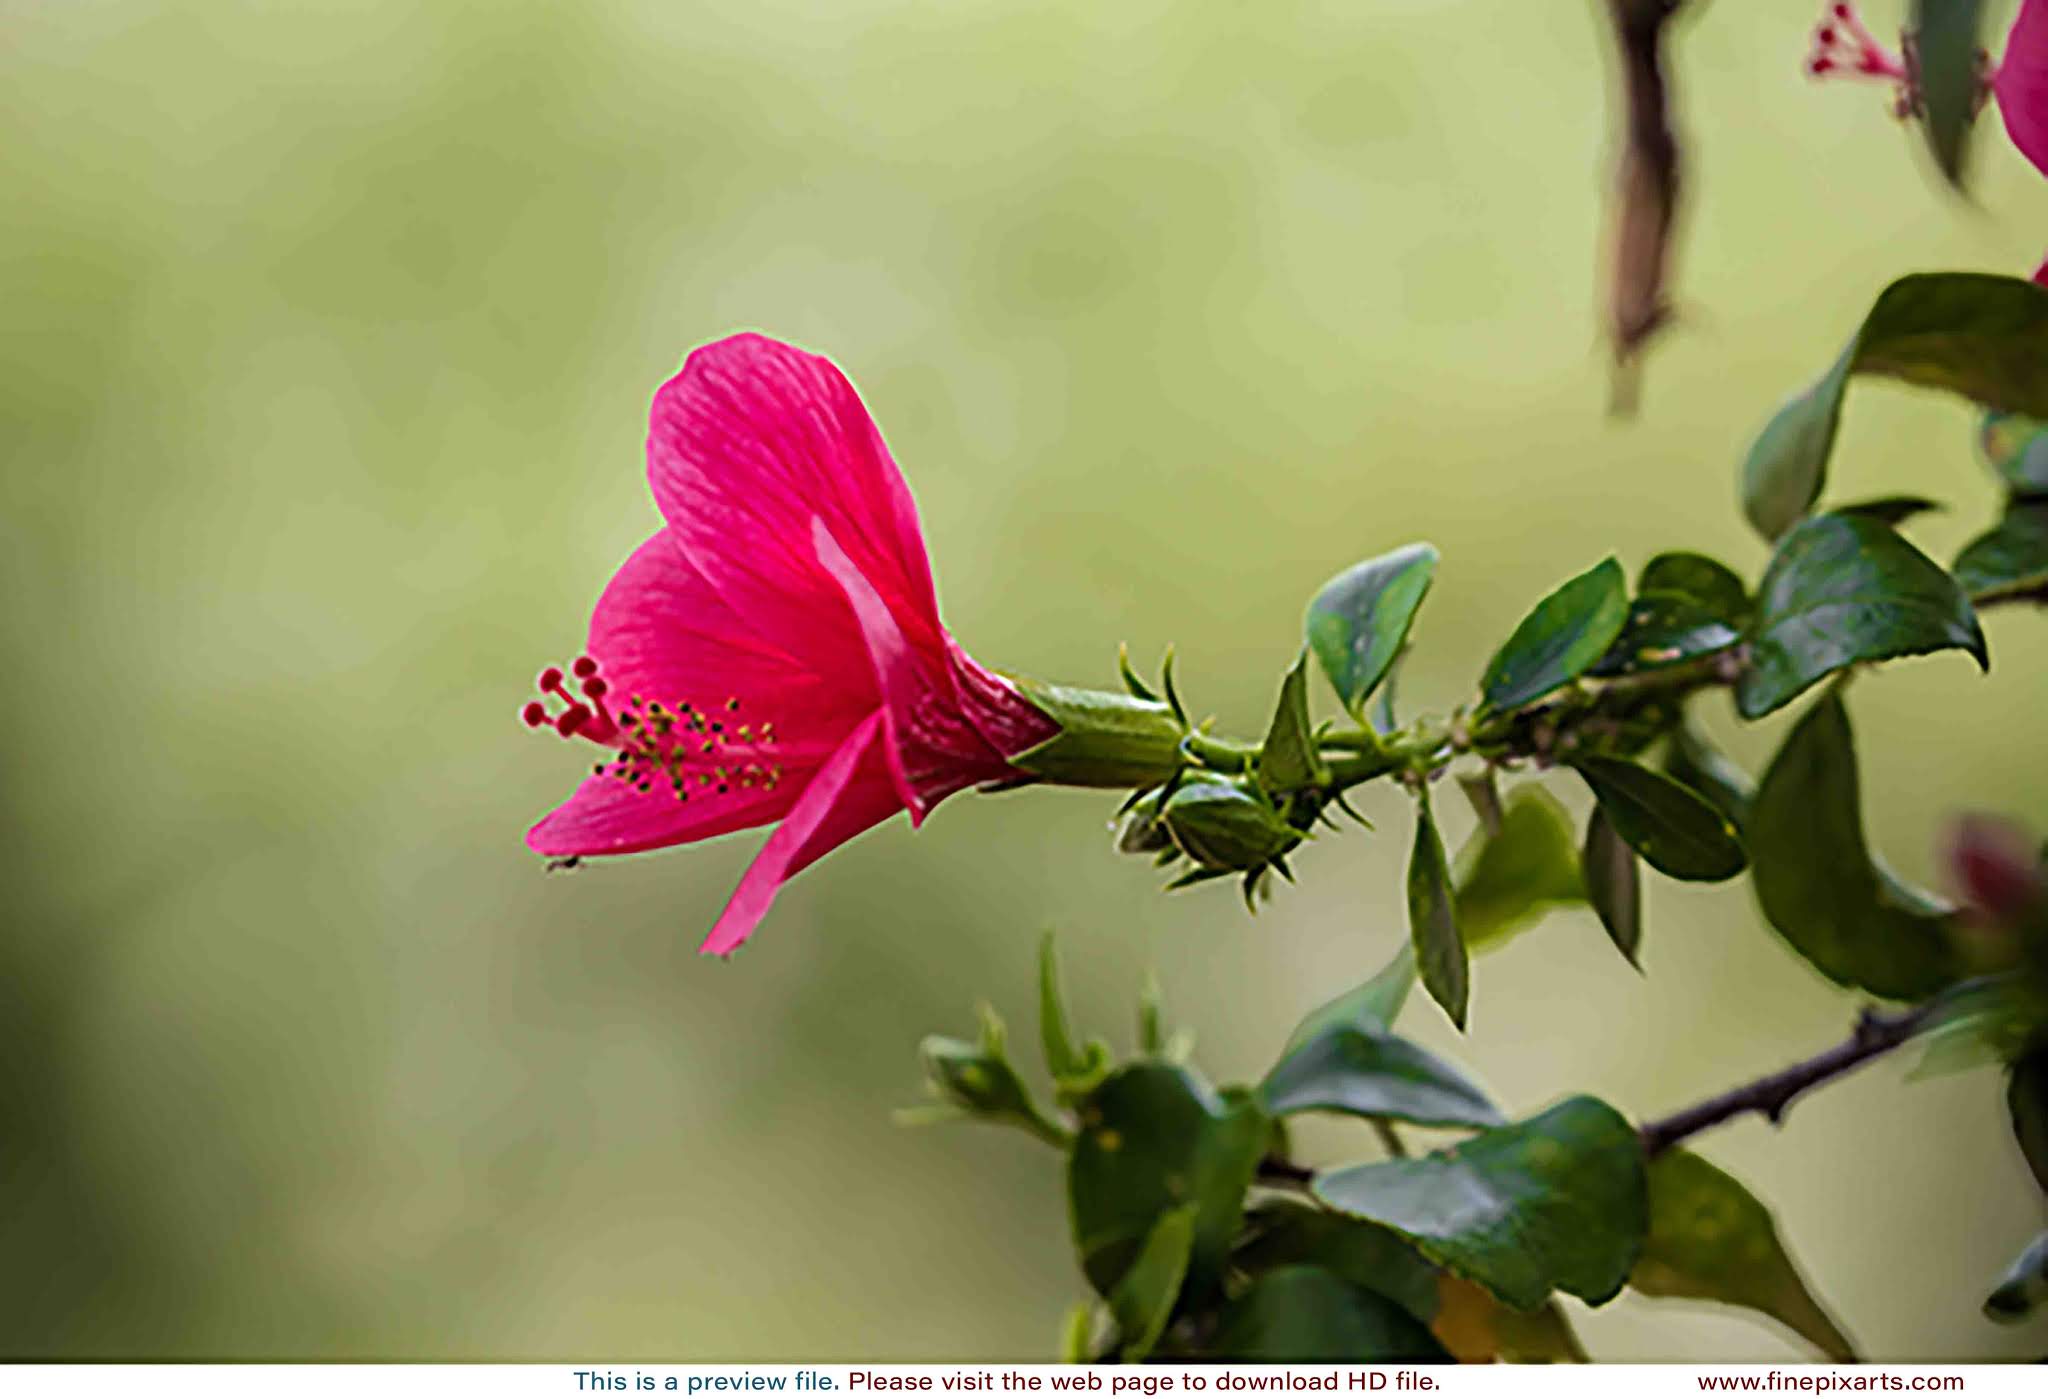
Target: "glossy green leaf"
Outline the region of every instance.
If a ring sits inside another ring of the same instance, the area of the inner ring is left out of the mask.
[[[1312,1264],[1391,1299],[1425,1325],[1435,1320],[1439,1307],[1441,1272],[1402,1237],[1380,1225],[1347,1217],[1293,1200],[1275,1199],[1248,1213],[1246,1235],[1231,1257],[1232,1270],[1253,1275],[1291,1264]]]
[[[1852,375],[1872,375],[1956,393],[1992,408],[2048,419],[2048,359],[2038,348],[2048,337],[2048,291],[2022,278],[1973,273],[1911,274],[1891,284],[1879,297],[1853,339],[1826,375],[1778,409],[1751,447],[1743,469],[1743,504],[1749,520],[1767,538],[1775,538],[1791,527],[1819,499],[1838,426],[1843,394]]]
[[[1327,1029],[1344,1024],[1382,1030],[1391,1028],[1416,983],[1417,975],[1413,946],[1404,941],[1386,965],[1371,978],[1309,1012],[1291,1034],[1286,1047],[1291,1051]]]
[[[1358,1025],[1341,1025],[1328,1028],[1283,1056],[1258,1088],[1265,1111],[1274,1116],[1320,1111],[1393,1119],[1427,1125],[1487,1127],[1504,1120],[1481,1089],[1458,1070],[1421,1047],[1390,1032]]]
[[[1992,600],[2048,590],[2048,502],[2018,502],[2010,506],[1999,524],[1967,545],[1955,561],[1953,572],[1957,583],[1979,604]]]
[[[1321,784],[1327,780],[1327,772],[1318,754],[1308,708],[1306,671],[1307,655],[1302,653],[1285,676],[1272,721],[1258,756],[1258,775],[1268,789],[1279,793]]]
[[[1672,731],[1663,759],[1663,772],[1710,802],[1741,831],[1746,825],[1755,783],[1683,717]]]
[[[1737,683],[1737,705],[1744,718],[1755,719],[1775,711],[1814,683],[1847,665],[1954,648],[1965,650],[1986,670],[1989,662],[1982,630],[1967,594],[1950,575],[1888,527],[1873,520],[1827,514],[1802,523],[1782,540],[1760,586],[1750,662]]]
[[[1925,497],[1910,495],[1894,495],[1863,500],[1832,507],[1830,513],[1868,518],[1894,528],[1923,513],[1939,512],[1945,508],[1940,503]]]
[[[1670,552],[1655,556],[1644,566],[1637,583],[1638,594],[1673,593],[1688,597],[1704,608],[1732,621],[1747,617],[1751,601],[1746,585],[1734,571],[1711,557],[1689,552]]]
[[[1526,1311],[1542,1305],[1557,1288],[1598,1305],[1618,1293],[1638,1256],[1647,1224],[1646,1168],[1634,1128],[1613,1109],[1593,1098],[1574,1097],[1524,1122],[1485,1131],[1443,1152],[1346,1168],[1316,1178],[1315,1195],[1334,1209],[1385,1225],[1412,1241],[1425,1255],[1481,1286],[1508,1305]]]
[[[1610,648],[1627,618],[1626,583],[1619,563],[1611,557],[1556,589],[1538,604],[1491,659],[1481,683],[1484,710],[1496,712],[1512,710],[1542,698],[1586,672]]]
[[[1857,1359],[1853,1347],[1808,1287],[1779,1240],[1771,1212],[1738,1181],[1691,1152],[1671,1149],[1658,1157],[1649,1168],[1650,1223],[1648,1236],[1630,1279],[1631,1287],[1649,1296],[1709,1300],[1761,1312],[1790,1328],[1831,1360],[1846,1363]]]
[[[1616,832],[1601,807],[1596,806],[1589,818],[1581,857],[1587,897],[1612,941],[1631,964],[1640,967],[1638,952],[1642,935],[1640,873],[1635,853]]]
[[[1740,873],[1748,860],[1733,823],[1702,796],[1656,771],[1626,759],[1590,756],[1574,760],[1572,766],[1589,785],[1614,832],[1650,865],[1675,879],[1718,882]]]
[[[2048,493],[2048,421],[2018,414],[1993,411],[1986,414],[1980,425],[1979,445],[1985,459],[2009,490],[2022,495]]]
[[[1210,1351],[1215,1357],[1235,1362],[1328,1362],[1439,1361],[1450,1358],[1425,1326],[1386,1297],[1313,1265],[1288,1265],[1262,1275],[1222,1312]]]
[[[1938,168],[1950,183],[1960,189],[1964,182],[1969,138],[1982,102],[1984,78],[1982,59],[1983,0],[1913,0],[1906,30],[1914,36],[1916,91],[1923,110],[1921,126]]]
[[[2023,1320],[2048,1297],[2048,1232],[2043,1232],[2019,1255],[1984,1304],[1983,1311],[1992,1320],[2009,1323]]]
[[[1943,919],[1906,905],[1878,871],[1864,838],[1854,737],[1840,696],[1831,692],[1818,701],[1787,737],[1756,792],[1747,829],[1753,861],[1752,884],[1766,920],[1809,962],[1834,981],[1889,998],[1920,999],[1953,981],[1959,965]]]
[[[1245,1194],[1269,1139],[1269,1120],[1249,1101],[1227,1102],[1188,1068],[1150,1061],[1126,1066],[1108,1076],[1078,1108],[1080,1127],[1069,1163],[1068,1184],[1073,1235],[1087,1278],[1106,1299],[1131,1267],[1161,1216],[1189,1204],[1196,1207],[1187,1286],[1199,1293],[1213,1288],[1239,1223]]]
[[[1433,546],[1419,542],[1356,565],[1327,582],[1312,601],[1304,624],[1307,641],[1345,708],[1355,715],[1394,664],[1434,575],[1439,556]]]
[[[1587,673],[1604,678],[1637,674],[1695,661],[1737,645],[1742,640],[1739,615],[1730,617],[1682,593],[1642,593],[1629,604],[1626,622],[1620,636]]]
[[[1127,1362],[1137,1362],[1149,1355],[1168,1324],[1186,1276],[1194,1242],[1197,1207],[1191,1203],[1161,1215],[1149,1233],[1135,1261],[1111,1291],[1107,1300],[1119,1329],[1121,1357]]]
[[[2037,1051],[2017,1061],[2012,1067],[2007,1083],[2007,1098],[2014,1136],[2029,1167],[2042,1190],[2048,1193],[2048,1051]]]
[[[1422,984],[1461,1031],[1465,1028],[1469,994],[1469,968],[1466,946],[1459,932],[1443,849],[1425,789],[1417,794],[1417,827],[1407,875],[1407,895],[1410,935]]]
[[[1455,921],[1467,948],[1475,953],[1501,945],[1557,907],[1584,902],[1570,817],[1554,797],[1534,782],[1514,788],[1503,805],[1500,834],[1490,837],[1482,830],[1475,831],[1458,855],[1454,900]]]

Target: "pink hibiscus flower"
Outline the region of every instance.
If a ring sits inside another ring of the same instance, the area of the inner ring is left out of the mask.
[[[880,435],[851,385],[829,361],[759,335],[739,335],[696,350],[653,400],[647,471],[665,525],[628,559],[599,598],[585,654],[569,670],[544,670],[525,722],[598,747],[603,755],[573,795],[531,829],[527,843],[545,856],[614,855],[679,844],[779,821],[701,949],[726,955],[749,937],[785,881],[834,848],[902,810],[917,824],[939,800],[970,785],[1052,776],[1087,782],[1089,774],[1030,772],[1013,760],[1054,743],[1064,728],[1012,683],[972,661],[942,626],[914,503]],[[1156,732],[1140,769],[1169,771],[1179,730],[1138,705]]]

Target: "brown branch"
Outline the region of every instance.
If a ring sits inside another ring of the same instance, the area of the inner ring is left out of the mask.
[[[1936,1010],[1937,1002],[1928,1002],[1897,1013],[1866,1008],[1848,1039],[1821,1053],[1640,1127],[1639,1136],[1645,1155],[1652,1158],[1690,1136],[1740,1116],[1755,1112],[1778,1124],[1792,1103],[1804,1093],[1904,1044],[1925,1026]]]

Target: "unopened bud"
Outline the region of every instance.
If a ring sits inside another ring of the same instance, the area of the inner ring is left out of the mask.
[[[1167,801],[1159,818],[1178,847],[1199,866],[1207,869],[1240,871],[1260,868],[1297,846],[1303,834],[1287,824],[1263,792],[1246,780],[1207,776],[1184,784]]]

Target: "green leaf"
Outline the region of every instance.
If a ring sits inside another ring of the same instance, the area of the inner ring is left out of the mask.
[[[1624,628],[1612,646],[1589,669],[1589,674],[1604,678],[1636,674],[1694,661],[1732,647],[1741,641],[1740,615],[1729,616],[1705,605],[1684,593],[1643,593],[1630,603]]]
[[[1767,538],[1777,538],[1805,513],[1820,496],[1839,421],[1842,398],[1852,375],[1872,375],[1956,393],[1993,408],[2048,418],[2048,358],[2038,349],[2048,335],[2048,292],[2024,279],[1973,273],[1926,273],[1903,277],[1884,290],[1850,343],[1826,374],[1779,409],[1755,440],[1743,467],[1743,503],[1748,519]]]
[[[1235,1362],[1318,1362],[1439,1361],[1450,1358],[1426,1327],[1387,1298],[1320,1267],[1290,1264],[1263,1275],[1223,1311],[1211,1350],[1215,1357]]]
[[[2048,423],[2039,418],[1991,410],[1986,414],[1980,426],[1979,445],[1985,459],[2010,491],[2023,495],[2048,492]]]
[[[1990,1319],[2001,1322],[2016,1322],[2023,1319],[2048,1296],[2048,1232],[2039,1236],[2019,1255],[1984,1304],[1983,1310]]]
[[[1761,1312],[1786,1326],[1834,1362],[1855,1362],[1854,1348],[1810,1290],[1780,1242],[1770,1210],[1735,1179],[1696,1155],[1675,1148],[1660,1155],[1649,1167],[1650,1226],[1644,1249],[1630,1277],[1631,1287],[1649,1296],[1709,1300]]]
[[[2019,1060],[2012,1067],[2007,1086],[2007,1099],[2015,1138],[2029,1167],[2042,1190],[2048,1193],[2048,1050],[2041,1050]]]
[[[1455,918],[1466,947],[1475,953],[1499,946],[1555,908],[1585,901],[1570,819],[1561,805],[1542,787],[1529,782],[1512,790],[1503,806],[1500,835],[1489,838],[1483,830],[1475,831],[1458,855],[1454,903]]]
[[[1297,1026],[1288,1040],[1287,1050],[1295,1049],[1330,1027],[1349,1025],[1382,1030],[1390,1029],[1416,983],[1416,965],[1412,946],[1404,941],[1386,965],[1370,979],[1313,1010]]]
[[[1614,832],[1651,866],[1676,879],[1698,881],[1723,881],[1741,872],[1748,860],[1733,824],[1718,809],[1690,789],[1657,772],[1626,759],[1590,755],[1573,761],[1572,766],[1589,785]]]
[[[1039,973],[1040,1031],[1043,1054],[1048,1072],[1056,1079],[1078,1075],[1088,1068],[1088,1061],[1075,1046],[1063,1002],[1055,934],[1048,930],[1041,938],[1038,969]]]
[[[1781,541],[1760,586],[1751,658],[1737,685],[1738,710],[1748,720],[1769,714],[1830,673],[1852,664],[1960,647],[1987,670],[1989,665],[1984,636],[1968,596],[1953,578],[1890,528],[1870,519],[1825,514],[1801,524]]]
[[[1417,793],[1417,828],[1406,880],[1410,935],[1423,985],[1461,1031],[1465,1028],[1469,994],[1469,969],[1466,946],[1459,933],[1443,850],[1426,788]]]
[[[1667,775],[1709,801],[1740,830],[1746,827],[1755,784],[1749,777],[1693,727],[1687,719],[1681,718],[1671,735],[1663,760],[1663,770]]]
[[[1588,899],[1612,941],[1630,963],[1640,969],[1638,950],[1642,935],[1640,874],[1635,853],[1615,831],[1601,807],[1596,805],[1589,819],[1581,858]]]
[[[1952,186],[1963,187],[1969,138],[1981,103],[1984,75],[1981,64],[1983,0],[1913,0],[1907,29],[1913,36],[1917,92],[1924,109],[1922,126],[1939,170]]]
[[[1975,978],[1944,993],[1932,1018],[1917,1037],[1923,1047],[1920,1060],[1907,1075],[1909,1081],[2013,1062],[2022,1056],[2037,1027],[2048,1023],[2048,986],[2037,984],[2021,971]]]
[[[1385,1225],[1407,1238],[1428,1256],[1519,1310],[1533,1310],[1558,1288],[1598,1305],[1619,1292],[1638,1254],[1648,1221],[1644,1161],[1634,1128],[1612,1108],[1590,1097],[1574,1097],[1524,1122],[1483,1132],[1442,1152],[1342,1169],[1316,1178],[1313,1193],[1332,1208]]]
[[[1302,653],[1284,679],[1272,722],[1257,758],[1259,778],[1270,791],[1285,792],[1318,785],[1328,780],[1328,774],[1318,754],[1308,710],[1306,671],[1307,655]]]
[[[1154,1225],[1136,1259],[1106,1299],[1119,1328],[1122,1360],[1139,1362],[1149,1355],[1168,1324],[1186,1276],[1194,1241],[1197,1206],[1190,1204],[1164,1213]]]
[[[1344,1024],[1327,1029],[1284,1055],[1257,1090],[1268,1114],[1278,1117],[1313,1110],[1392,1119],[1427,1125],[1488,1127],[1504,1121],[1481,1088],[1450,1065],[1411,1042],[1384,1030]]]
[[[1515,709],[1540,699],[1577,678],[1605,654],[1621,631],[1627,615],[1626,584],[1619,562],[1611,557],[1556,589],[1538,604],[1491,659],[1481,683],[1484,710],[1496,712]]]
[[[1895,495],[1869,499],[1833,507],[1830,513],[1871,519],[1894,528],[1919,514],[1942,511],[1945,507],[1938,502],[1925,497],[1909,495]]]
[[[1387,674],[1402,647],[1420,605],[1433,580],[1439,555],[1433,546],[1419,542],[1356,565],[1327,582],[1312,601],[1304,624],[1307,641],[1345,708],[1357,717],[1365,700]]]
[[[1589,1358],[1556,1300],[1527,1313],[1503,1305],[1481,1287],[1448,1274],[1442,1280],[1440,1309],[1431,1329],[1459,1361],[1467,1363],[1586,1363]]]
[[[1968,544],[1954,562],[1955,581],[1979,603],[2048,589],[2048,501],[2012,503],[1998,525]]]
[[[1702,607],[1724,618],[1738,621],[1748,615],[1752,601],[1741,578],[1727,566],[1707,556],[1686,552],[1670,552],[1655,556],[1644,566],[1637,583],[1638,594],[1673,593],[1690,598]]]
[[[1196,1208],[1187,1286],[1194,1295],[1213,1289],[1243,1212],[1244,1196],[1269,1139],[1270,1122],[1252,1102],[1227,1102],[1187,1067],[1144,1061],[1113,1072],[1077,1109],[1081,1125],[1070,1160],[1068,1178],[1072,1227],[1083,1270],[1096,1291],[1107,1299],[1134,1263],[1161,1216],[1190,1204]]]
[[[1906,906],[1879,872],[1864,838],[1854,737],[1842,699],[1830,691],[1805,714],[1777,753],[1756,795],[1747,828],[1753,858],[1752,883],[1766,920],[1809,962],[1833,981],[1891,999],[1921,999],[1953,981],[1959,966],[1943,918]]]
[[[1060,1360],[1063,1364],[1084,1364],[1092,1359],[1094,1337],[1096,1326],[1097,1303],[1089,1301],[1076,1304],[1068,1310],[1063,1322],[1061,1335]]]
[[[1267,1201],[1247,1215],[1247,1235],[1230,1258],[1233,1270],[1254,1275],[1292,1264],[1312,1264],[1391,1299],[1424,1325],[1433,1322],[1439,1310],[1439,1270],[1396,1233],[1376,1224],[1350,1218],[1293,1200]]]

